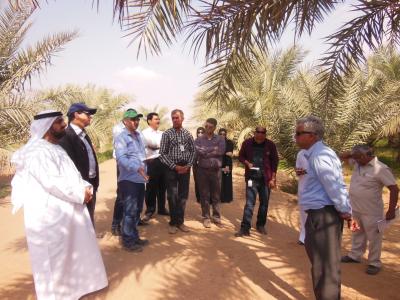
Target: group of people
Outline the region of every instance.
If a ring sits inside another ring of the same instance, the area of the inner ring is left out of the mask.
[[[12,156],[17,171],[12,182],[12,201],[15,211],[24,206],[26,233],[38,299],[77,299],[86,294],[107,287],[108,281],[96,239],[94,217],[96,194],[99,184],[99,168],[93,144],[85,130],[97,110],[82,103],[73,103],[68,110],[68,127],[60,111],[45,111],[35,116],[31,126],[31,139]],[[143,116],[134,109],[128,109],[123,114],[122,120],[113,128],[114,156],[117,162],[117,192],[111,229],[113,235],[119,236],[123,249],[139,253],[150,241],[140,238],[139,225],[146,225],[155,214],[170,216],[168,233],[187,232],[191,229],[185,225],[185,208],[189,192],[190,172],[193,168],[196,196],[201,206],[202,223],[205,228],[222,225],[220,202],[232,202],[232,168],[233,142],[226,138],[227,130],[221,128],[216,135],[217,119],[207,118],[204,127],[197,128],[196,139],[183,127],[184,113],[177,108],[171,112],[172,128],[163,132],[159,130],[160,119],[157,113],[151,113],[146,116],[148,127],[140,132],[139,123]],[[376,222],[381,221],[383,208],[382,189],[386,185],[390,191],[390,201],[386,219],[394,219],[398,193],[396,182],[388,167],[377,160],[368,146],[358,146],[348,153],[344,153],[339,157],[355,165],[350,187],[350,197],[344,184],[340,160],[333,150],[323,143],[324,128],[320,119],[310,116],[296,121],[295,140],[301,150],[297,157],[296,172],[299,177],[299,204],[304,228],[298,240],[304,245],[311,263],[314,292],[317,299],[340,299],[340,263],[359,263],[369,241],[368,274],[377,274],[381,266],[380,258],[382,233],[376,231]],[[246,198],[241,225],[235,237],[250,236],[252,220],[257,194],[260,201],[255,229],[261,234],[267,234],[266,224],[270,192],[275,187],[279,157],[275,143],[266,137],[266,127],[256,126],[253,136],[242,142],[238,158],[245,168]],[[340,254],[343,220],[347,220],[353,231],[351,252],[342,258]]]

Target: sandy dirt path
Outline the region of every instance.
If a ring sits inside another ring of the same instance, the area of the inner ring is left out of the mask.
[[[200,207],[194,200],[193,183],[186,211],[186,223],[191,229],[191,233],[171,235],[167,232],[168,218],[159,216],[151,220],[151,225],[140,228],[142,237],[149,239],[150,243],[142,253],[134,254],[122,250],[116,237],[112,236],[109,231],[115,195],[115,161],[107,161],[101,165],[101,183],[96,210],[97,231],[106,234],[99,242],[109,279],[109,287],[84,299],[278,299],[313,299],[309,270],[310,266],[303,247],[297,245],[298,229],[298,213],[295,197],[280,191],[274,191],[271,196],[267,229],[269,234],[263,237],[253,230],[249,238],[235,238],[233,234],[240,224],[244,202],[244,187],[243,178],[237,173],[234,177],[234,202],[222,206],[224,228],[204,229],[200,221]],[[12,217],[9,198],[0,199],[1,238],[0,245],[0,299],[35,299],[34,289],[23,226],[23,216],[22,211]],[[378,276],[365,275],[366,262],[342,266],[342,289],[343,299],[400,299],[399,281],[400,277],[400,243],[400,223],[393,226],[385,235],[382,259],[385,267]],[[349,248],[349,233],[346,229],[344,238],[343,253]]]

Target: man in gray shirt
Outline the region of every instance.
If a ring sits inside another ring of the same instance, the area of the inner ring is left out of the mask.
[[[195,144],[196,153],[198,160],[197,178],[200,194],[200,201],[202,210],[203,224],[205,228],[211,228],[210,213],[210,199],[212,206],[212,220],[217,226],[221,226],[221,218],[219,205],[220,201],[221,176],[222,158],[225,152],[225,142],[224,138],[214,133],[217,124],[217,120],[213,118],[206,119],[205,130],[205,134],[196,139]]]

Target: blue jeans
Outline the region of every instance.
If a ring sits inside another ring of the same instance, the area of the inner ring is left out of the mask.
[[[256,227],[263,227],[266,225],[268,208],[269,200],[270,190],[265,184],[264,180],[260,181],[256,180],[253,180],[252,187],[248,187],[246,180],[246,203],[244,209],[243,219],[241,223],[241,230],[245,232],[249,232],[251,227],[252,218],[258,192],[260,203],[257,216],[257,220]]]
[[[138,224],[140,220],[140,214],[142,210],[144,201],[145,185],[144,183],[136,183],[124,180],[119,182],[118,183],[121,194],[123,205],[122,235],[122,244],[128,247],[136,243],[139,238],[139,234],[137,228]]]

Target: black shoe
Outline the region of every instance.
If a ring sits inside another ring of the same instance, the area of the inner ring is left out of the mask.
[[[123,249],[129,252],[142,252],[143,250],[142,246],[138,244],[135,244],[127,246],[123,245]]]
[[[360,261],[358,261],[346,255],[347,256],[343,256],[341,259],[341,262],[344,263],[360,263]]]
[[[367,270],[366,268],[366,273],[370,275],[376,275],[378,272],[379,274],[380,268],[372,265],[368,265]]]
[[[140,220],[138,224],[138,226],[146,226],[150,224],[144,221],[145,220]]]
[[[158,215],[167,216],[169,216],[170,215],[168,210],[164,209],[166,210],[162,210],[158,212]]]
[[[120,236],[122,235],[121,228],[112,228],[111,231],[112,235],[115,236]]]
[[[138,238],[140,239],[136,240],[135,244],[142,246],[147,246],[149,244],[149,240],[145,239],[142,239]]]
[[[298,245],[303,246],[304,246],[304,242],[303,242],[299,240],[297,243]]]
[[[264,226],[259,226],[256,228],[257,232],[258,232],[263,235],[267,235],[267,232]]]
[[[250,236],[250,233],[247,231],[245,231],[241,229],[242,230],[240,230],[234,234],[236,238],[237,237]]]

